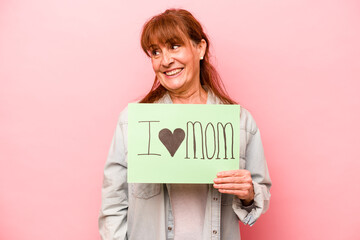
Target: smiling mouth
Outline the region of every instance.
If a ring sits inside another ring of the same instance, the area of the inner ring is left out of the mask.
[[[184,69],[182,68],[177,68],[179,69],[176,69],[166,72],[163,73],[168,76],[173,76],[179,73]]]

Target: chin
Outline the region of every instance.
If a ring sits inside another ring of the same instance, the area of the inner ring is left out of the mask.
[[[166,86],[164,86],[169,92],[176,93],[181,92],[181,87]]]
[[[170,82],[168,81],[164,83],[162,82],[159,83],[169,91],[176,92],[180,90],[184,87],[184,83],[176,82]]]

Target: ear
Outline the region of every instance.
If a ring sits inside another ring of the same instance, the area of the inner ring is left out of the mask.
[[[204,57],[206,51],[207,43],[204,39],[201,39],[201,40],[197,47],[198,47],[199,57],[199,58]]]

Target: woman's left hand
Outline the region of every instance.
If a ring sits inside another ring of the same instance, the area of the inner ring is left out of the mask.
[[[224,171],[217,173],[217,178],[214,179],[214,188],[218,189],[220,193],[232,194],[236,196],[242,200],[243,205],[251,205],[254,199],[254,189],[252,181],[251,174],[248,170],[242,169],[234,170]]]

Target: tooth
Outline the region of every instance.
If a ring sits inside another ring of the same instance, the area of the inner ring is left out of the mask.
[[[166,75],[171,76],[176,74],[180,72],[182,70],[180,69],[176,69],[169,72],[166,72]]]

